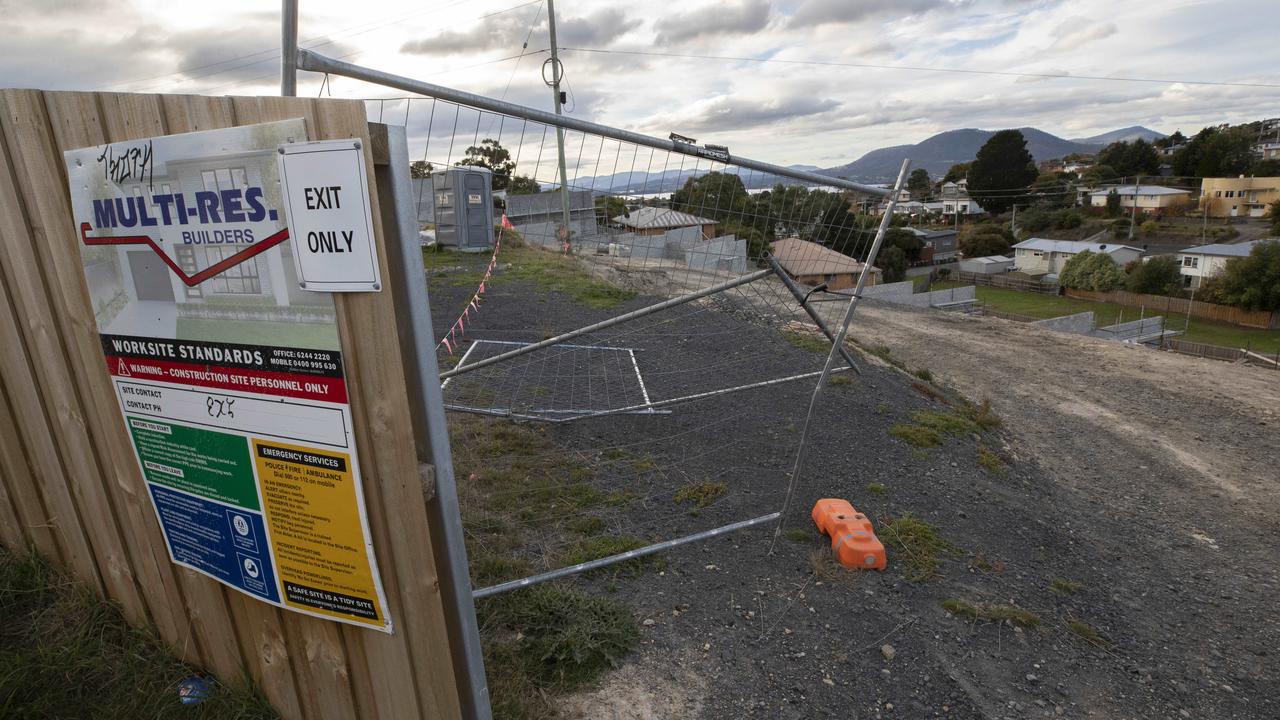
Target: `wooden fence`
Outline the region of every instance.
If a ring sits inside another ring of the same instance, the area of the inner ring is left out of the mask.
[[[1190,315],[1194,317],[1250,327],[1270,329],[1280,328],[1280,314],[1263,311],[1247,311],[1235,307],[1166,296],[1134,293],[1118,290],[1099,292],[1068,288],[1065,294],[1070,297],[1140,307],[1167,315],[1186,315],[1190,309]]]
[[[1018,277],[1011,277],[1006,274],[999,274],[991,275],[961,271],[953,274],[951,278],[962,283],[969,283],[986,286],[1047,294],[1058,294],[1059,286],[1055,283],[1045,282]]]
[[[280,98],[170,96],[0,90],[0,487],[0,540],[12,548],[30,544],[91,588],[118,603],[131,623],[152,626],[177,655],[234,684],[250,676],[285,718],[455,718],[461,713],[450,643],[417,459],[391,292],[338,295],[336,302],[370,527],[396,632],[390,635],[275,609],[171,563],[108,379],[81,262],[62,154],[65,150],[145,137],[303,117],[312,139],[361,138],[368,143],[365,109],[359,101]],[[373,219],[386,284],[391,279],[375,191]],[[376,188],[372,159],[368,163],[369,187]]]

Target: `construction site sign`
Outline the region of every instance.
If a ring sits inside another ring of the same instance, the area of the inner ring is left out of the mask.
[[[332,295],[302,290],[296,273],[276,157],[280,144],[306,140],[304,121],[297,120],[130,141],[70,151],[65,156],[84,269],[107,366],[130,440],[173,562],[209,576],[256,599],[295,611],[387,632],[392,629],[369,530]]]

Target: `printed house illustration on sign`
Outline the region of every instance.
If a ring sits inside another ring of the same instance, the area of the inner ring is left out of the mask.
[[[105,275],[116,274],[123,297],[95,297],[95,312],[114,302],[133,311],[124,314],[152,318],[166,324],[183,317],[214,319],[259,319],[276,317],[298,319],[297,315],[331,316],[331,300],[300,290],[288,242],[277,252],[267,252],[251,257],[196,285],[188,287],[156,251],[145,245],[118,245],[109,249],[114,257],[89,271]],[[156,160],[151,173],[140,182],[124,183],[121,188],[142,203],[151,218],[159,217],[162,211],[151,198],[180,192],[191,198],[197,192],[217,192],[258,186],[278,193],[274,177],[264,183],[261,163],[245,161],[253,153],[223,154],[195,160]],[[251,242],[214,242],[207,230],[191,226],[191,243],[170,243],[174,262],[189,276],[252,247]],[[92,235],[119,235],[145,228],[93,228]],[[119,317],[124,326],[134,325],[140,317]],[[176,302],[177,318],[170,319],[174,306]],[[278,224],[283,227],[285,218],[279,217]],[[111,327],[108,332],[127,329]]]

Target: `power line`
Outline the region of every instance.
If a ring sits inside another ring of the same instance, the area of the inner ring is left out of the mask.
[[[1169,84],[1179,84],[1280,89],[1280,84],[1213,81],[1084,75],[1076,75],[1064,73],[1041,73],[898,65],[808,60],[789,60],[783,59],[709,55],[630,50],[609,50],[593,48],[574,48],[566,47],[561,50],[601,54],[613,54],[658,57],[780,64],[908,71],[1038,78],[1045,79],[1066,79]]]

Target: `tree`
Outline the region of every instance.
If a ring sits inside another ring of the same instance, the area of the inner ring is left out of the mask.
[[[1084,171],[1081,176],[1081,182],[1088,187],[1096,187],[1102,183],[1115,180],[1119,175],[1114,168],[1108,165],[1097,164]]]
[[[1256,160],[1252,150],[1254,135],[1244,128],[1228,128],[1206,127],[1196,134],[1172,159],[1175,175],[1202,177],[1232,176],[1247,172]]]
[[[881,268],[884,282],[897,282],[904,279],[907,266],[907,258],[905,252],[897,246],[882,247],[874,266]]]
[[[457,166],[477,166],[487,168],[492,171],[492,189],[498,191],[507,189],[511,181],[511,175],[515,168],[515,164],[510,155],[509,151],[501,145],[498,141],[491,138],[485,138],[478,146],[474,145],[467,148],[462,160],[456,163]]]
[[[1267,240],[1255,244],[1247,257],[1230,259],[1218,278],[1218,292],[1223,301],[1247,310],[1262,310],[1274,312],[1280,309],[1280,240]]]
[[[1028,189],[1033,201],[1043,206],[1063,208],[1074,206],[1074,195],[1072,183],[1052,174],[1040,174]]]
[[[540,192],[540,185],[535,179],[526,175],[515,175],[511,177],[507,190],[509,195],[514,195],[535,194]]]
[[[1255,177],[1275,177],[1280,176],[1280,158],[1257,159],[1247,173]]]
[[[907,182],[907,188],[910,192],[911,197],[917,200],[926,199],[932,196],[932,182],[927,170],[923,168],[917,168],[911,172]]]
[[[958,247],[962,255],[966,258],[973,258],[1007,254],[1016,240],[1010,230],[993,223],[981,223],[965,227],[958,239]]]
[[[1280,236],[1280,199],[1277,199],[1269,205],[1268,216],[1272,222],[1272,235]]]
[[[1137,261],[1125,280],[1125,286],[1128,291],[1136,293],[1164,295],[1177,295],[1181,287],[1180,267],[1176,256],[1166,255],[1151,258],[1145,262]]]
[[[945,183],[950,182],[957,182],[961,180],[966,179],[972,163],[968,162],[952,165],[944,176],[941,182]]]
[[[429,161],[414,161],[410,163],[411,175],[412,178],[428,178],[434,168]]]
[[[1124,282],[1124,273],[1109,255],[1085,250],[1068,259],[1059,274],[1059,283],[1066,287],[1102,292],[1112,290]]]
[[[623,198],[614,196],[601,196],[596,198],[594,205],[602,211],[604,223],[609,223],[616,217],[623,216],[627,214],[626,202]]]
[[[1009,210],[1017,198],[1015,192],[1024,189],[1032,183],[1038,175],[1033,158],[1026,148],[1025,138],[1019,130],[1002,130],[995,133],[979,150],[968,172],[968,187],[970,196],[976,199],[986,211],[993,213],[1001,213]]]
[[[912,231],[902,228],[892,228],[887,231],[883,241],[882,249],[890,247],[895,247],[902,250],[908,263],[914,263],[920,261],[920,254],[924,247],[924,241]]]
[[[1160,162],[1160,156],[1154,147],[1140,138],[1133,141],[1121,141],[1109,144],[1098,155],[1097,160],[1099,164],[1111,166],[1117,172],[1122,175],[1155,174],[1159,172]]]
[[[1109,217],[1118,217],[1121,213],[1121,199],[1116,189],[1111,189],[1106,196],[1106,215]]]

